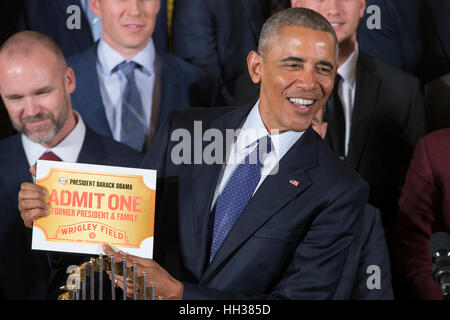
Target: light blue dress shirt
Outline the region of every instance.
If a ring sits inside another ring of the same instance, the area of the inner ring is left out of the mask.
[[[123,97],[126,86],[126,78],[121,71],[117,71],[116,66],[125,61],[129,61],[112,48],[101,38],[97,50],[97,71],[99,79],[100,92],[105,109],[106,117],[112,132],[113,138],[117,141],[121,141],[121,121]],[[146,139],[144,145],[144,151],[149,144],[155,132],[159,113],[159,98],[160,94],[159,81],[159,70],[157,63],[155,48],[152,39],[146,47],[130,60],[142,66],[134,71],[137,86],[141,95],[141,100],[144,107],[144,119],[146,126]]]

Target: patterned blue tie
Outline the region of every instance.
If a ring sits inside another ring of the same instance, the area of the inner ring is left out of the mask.
[[[239,164],[231,176],[222,192],[219,196],[217,202],[215,212],[212,213],[214,220],[210,256],[210,262],[212,261],[219,248],[251,198],[261,177],[262,162],[266,154],[270,153],[271,147],[271,141],[270,136],[266,136],[258,140],[257,148],[245,158],[243,162]]]
[[[134,69],[141,67],[134,62],[131,61],[127,62],[123,62],[116,67],[123,73],[126,78],[127,82],[123,97],[121,119],[121,142],[139,151],[142,151],[145,139],[146,127],[146,123],[144,118],[143,107],[140,93],[137,87],[134,75]]]

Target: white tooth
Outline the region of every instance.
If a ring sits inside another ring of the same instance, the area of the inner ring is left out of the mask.
[[[308,106],[314,103],[314,100],[308,99],[294,98],[290,98],[290,101],[293,103],[298,104],[304,106]]]

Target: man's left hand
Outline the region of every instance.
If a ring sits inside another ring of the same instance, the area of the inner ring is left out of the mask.
[[[184,285],[181,282],[173,278],[169,273],[153,260],[126,254],[121,251],[116,252],[108,245],[103,245],[103,249],[106,255],[109,256],[114,255],[115,261],[120,261],[125,257],[127,261],[127,265],[132,265],[133,263],[137,263],[137,275],[140,276],[143,272],[147,272],[147,287],[152,283],[155,285],[155,294],[158,299],[169,300],[178,300],[182,299]],[[117,280],[116,285],[123,289],[124,287],[124,277],[116,275],[115,278]],[[127,282],[127,297],[133,297],[133,285]],[[111,278],[110,271],[108,273]]]

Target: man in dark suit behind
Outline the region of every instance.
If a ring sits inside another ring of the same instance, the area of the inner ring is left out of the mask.
[[[367,6],[375,6],[378,17],[374,15],[374,11],[370,11],[365,15],[360,28],[359,41],[361,49],[378,59],[386,63],[401,69],[418,77],[423,85],[450,72],[450,2],[446,0],[367,0]],[[370,28],[372,16],[381,20],[378,28]]]
[[[212,106],[215,93],[215,80],[203,70],[159,49],[152,40],[156,17],[160,7],[160,0],[138,1],[134,0],[124,1],[93,0],[90,2],[92,11],[101,18],[103,36],[99,43],[68,59],[68,63],[74,70],[80,84],[72,95],[74,107],[97,133],[112,137],[116,140],[124,143],[139,151],[147,150],[159,123],[165,119],[171,110],[195,106]]]
[[[108,138],[98,135],[85,125],[82,117],[72,110],[70,96],[76,85],[73,70],[67,67],[63,54],[57,45],[48,37],[40,33],[25,31],[12,36],[0,50],[0,92],[13,123],[19,134],[0,142],[0,205],[2,209],[0,215],[0,297],[4,299],[57,299],[59,287],[65,283],[67,277],[66,269],[69,265],[82,263],[86,258],[79,255],[63,255],[41,251],[31,251],[31,227],[33,219],[48,214],[42,206],[21,215],[18,208],[25,209],[34,203],[34,197],[29,195],[37,188],[28,170],[44,154],[54,160],[122,166],[137,167],[141,160],[141,154]],[[18,203],[19,189],[22,202]]]
[[[271,6],[271,0],[177,0],[174,7],[173,30],[173,41],[174,53],[187,61],[203,68],[217,77],[221,80],[222,105],[233,105],[233,92],[236,80],[247,68],[245,60],[250,50],[255,50],[257,47],[259,35],[264,22],[277,8]],[[290,5],[288,0],[279,0],[279,6],[286,8]]]
[[[301,299],[347,299],[351,298],[359,266],[359,253],[352,250],[362,226],[362,216],[368,193],[367,184],[328,147],[310,126],[312,119],[326,101],[331,91],[336,70],[336,56],[337,40],[331,25],[314,11],[301,8],[291,8],[274,15],[264,25],[259,44],[259,53],[252,51],[249,56],[248,65],[253,81],[261,83],[260,99],[257,104],[244,107],[181,110],[173,112],[159,132],[143,164],[150,168],[158,168],[159,192],[157,204],[155,261],[126,256],[139,264],[138,272],[147,271],[150,279],[156,283],[156,295],[165,299],[274,298]],[[211,151],[211,134],[218,141],[227,141],[223,144],[214,144],[214,152]],[[105,245],[105,252],[110,255],[114,251]],[[118,278],[118,285],[123,287],[123,279]],[[117,253],[117,258],[121,259],[124,253]]]

